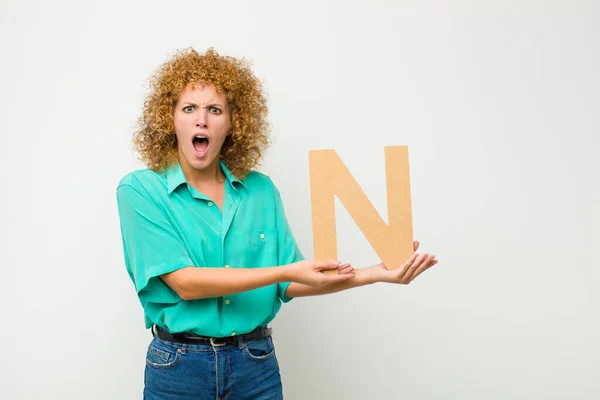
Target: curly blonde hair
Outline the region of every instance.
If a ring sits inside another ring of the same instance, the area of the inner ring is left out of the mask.
[[[178,145],[175,133],[173,116],[175,107],[182,92],[190,84],[213,84],[217,90],[225,93],[230,111],[231,125],[231,133],[222,146],[220,157],[233,175],[240,179],[257,166],[264,152],[270,143],[267,119],[268,110],[262,88],[262,83],[254,76],[247,61],[226,56],[221,56],[211,47],[202,55],[189,48],[177,52],[161,66],[149,80],[150,92],[145,101],[143,112],[138,121],[138,129],[134,135],[134,146],[143,162],[153,171],[163,171],[178,160]]]

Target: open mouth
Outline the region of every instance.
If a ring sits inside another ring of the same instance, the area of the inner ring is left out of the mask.
[[[197,155],[197,156],[201,157],[205,155],[206,154],[209,143],[209,141],[208,137],[201,135],[197,135],[195,136],[194,136],[192,141],[194,149]]]

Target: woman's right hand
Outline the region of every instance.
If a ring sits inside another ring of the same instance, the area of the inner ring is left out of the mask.
[[[344,281],[354,277],[354,268],[349,264],[342,264],[338,261],[313,261],[305,260],[285,266],[287,281],[304,284],[313,287],[317,287]],[[339,268],[338,274],[324,274],[323,271],[330,270],[334,270]]]

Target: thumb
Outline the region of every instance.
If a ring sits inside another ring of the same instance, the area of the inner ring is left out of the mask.
[[[340,264],[340,262],[335,260],[330,260],[328,261],[321,261],[315,262],[316,269],[320,271],[321,270],[330,270],[338,268]]]

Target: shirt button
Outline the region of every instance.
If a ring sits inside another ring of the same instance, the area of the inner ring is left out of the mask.
[[[225,303],[227,305],[229,305],[231,303],[230,300],[226,300]]]
[[[261,233],[260,238],[263,239],[265,238],[265,234],[263,233]]]
[[[231,336],[235,336],[236,334],[236,333],[234,330],[231,334]]]
[[[226,268],[230,268],[230,266],[228,265],[223,266]]]
[[[212,207],[213,206],[213,202],[208,202],[208,206]]]

